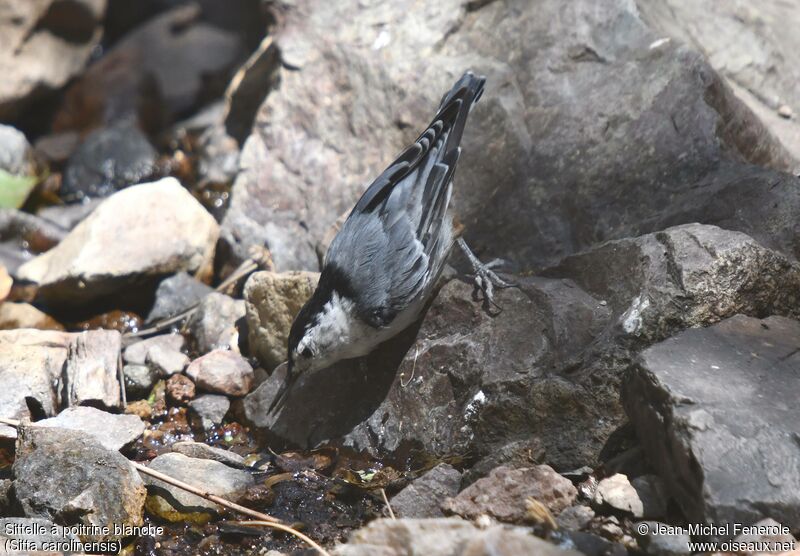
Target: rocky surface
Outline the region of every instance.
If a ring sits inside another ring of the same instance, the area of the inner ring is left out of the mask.
[[[156,344],[148,349],[146,359],[146,363],[160,378],[169,377],[184,370],[190,361],[189,357],[180,351],[172,349],[168,346]]]
[[[6,541],[18,541],[32,544],[20,544],[19,547],[25,547],[25,551],[34,554],[48,554],[53,552],[45,549],[56,543],[78,542],[79,538],[71,532],[67,531],[63,526],[54,523],[48,519],[15,517],[0,518],[0,542],[3,546],[3,554],[10,554],[21,552],[10,547],[14,546]],[[33,531],[41,534],[28,534]]]
[[[60,88],[83,67],[102,36],[101,22],[106,8],[106,0],[78,0],[71,2],[55,0],[43,0],[35,2],[8,2],[2,7],[0,41],[0,69],[4,77],[0,90],[0,119],[6,120],[18,116],[21,111],[44,93]]]
[[[188,326],[192,333],[197,351],[204,354],[217,349],[239,351],[239,332],[237,322],[245,316],[245,303],[240,299],[234,299],[222,293],[213,292],[203,297],[196,311],[188,321]]]
[[[285,361],[289,330],[296,314],[313,292],[319,277],[317,273],[303,272],[295,272],[279,273],[263,271],[252,274],[246,283],[243,294],[245,300],[249,338],[248,343],[251,352],[267,370],[272,370]]]
[[[745,217],[773,205],[766,200],[777,196],[796,209],[798,202],[795,180],[761,170],[742,176],[745,161],[785,169],[792,160],[700,55],[652,30],[641,19],[633,3],[614,0],[575,3],[514,1],[479,3],[457,0],[412,11],[384,2],[365,9],[354,0],[319,7],[302,1],[289,10],[276,40],[284,62],[278,87],[266,98],[242,153],[241,168],[221,234],[239,258],[245,258],[247,246],[267,243],[279,270],[316,269],[315,245],[340,214],[348,209],[365,186],[415,135],[458,72],[468,66],[488,76],[488,90],[471,117],[464,149],[473,153],[463,161],[454,195],[457,212],[467,227],[467,237],[489,254],[519,261],[525,268],[555,262],[560,257],[610,238],[642,234],[669,225],[694,221],[702,214],[704,222],[717,223],[727,216],[742,230],[772,237],[794,227],[788,213],[779,209],[782,230],[775,230],[767,220]],[[746,182],[759,202],[743,207],[739,216],[716,200],[741,195]],[[775,191],[754,185],[780,181]],[[340,110],[318,110],[317,106],[338,106]],[[503,214],[502,219],[484,217],[488,214]],[[343,22],[331,30],[330,20]],[[507,41],[517,35],[526,41]]]
[[[130,463],[119,452],[105,448],[93,437],[79,431],[34,426],[21,429],[17,443],[16,458],[13,466],[15,494],[27,518],[43,518],[70,524],[83,524],[109,528],[110,532],[107,538],[120,538],[120,534],[114,534],[114,526],[137,526],[142,524],[146,490],[141,479]],[[90,539],[101,540],[104,536],[88,535]]]
[[[333,369],[299,379],[281,414],[268,417],[266,410],[282,379],[282,372],[276,372],[243,403],[244,416],[257,426],[302,445],[314,445],[326,439],[342,436],[355,448],[402,453],[411,446],[439,455],[470,450],[483,460],[474,468],[478,477],[501,463],[525,461],[530,452],[539,453],[559,469],[572,469],[596,460],[608,437],[625,420],[617,391],[626,367],[639,350],[684,328],[709,324],[738,313],[795,315],[800,288],[800,269],[786,257],[762,246],[744,234],[692,223],[636,238],[612,241],[584,253],[573,255],[535,278],[518,277],[519,288],[500,291],[496,298],[501,307],[512,307],[491,318],[471,298],[471,287],[455,280],[442,288],[419,329],[398,337],[361,362],[343,363]],[[355,403],[351,400],[353,391],[363,392]],[[319,408],[312,415],[304,409],[310,406]]]
[[[391,506],[396,516],[411,518],[424,518],[445,517],[440,507],[443,501],[459,493],[461,481],[461,473],[449,464],[441,463],[415,480],[391,499]]]
[[[233,469],[222,463],[213,460],[192,458],[179,453],[168,453],[157,457],[149,463],[149,468],[190,484],[201,485],[204,491],[233,501],[254,483],[249,473]],[[151,512],[163,519],[170,521],[207,521],[220,508],[215,504],[205,499],[178,489],[157,479],[149,477],[145,480],[148,486],[147,508]]]
[[[186,374],[202,389],[209,392],[225,394],[231,396],[244,396],[252,389],[254,378],[253,370],[249,363],[242,357],[234,352],[217,349],[193,361],[186,370]]]
[[[735,93],[759,118],[790,152],[797,163],[796,169],[800,170],[800,131],[795,114],[800,112],[800,97],[795,83],[800,79],[800,72],[792,61],[800,43],[794,30],[800,21],[800,8],[795,3],[772,0],[759,3],[757,7],[742,1],[701,3],[682,0],[655,1],[639,0],[637,4],[648,23],[668,35],[684,42],[703,53],[713,67],[727,78]]]
[[[213,219],[174,178],[166,178],[160,181],[129,188],[110,197],[79,225],[55,248],[23,265],[18,272],[20,277],[38,284],[40,297],[50,303],[73,305],[110,295],[134,281],[152,279],[164,274],[183,270],[200,273],[209,272],[219,228]]]
[[[798,427],[795,380],[800,344],[800,323],[780,316],[763,319],[735,316],[709,328],[688,330],[644,351],[625,383],[624,398],[625,407],[647,453],[675,499],[691,522],[726,523],[752,523],[771,516],[794,529],[800,525],[800,504],[796,465]]]
[[[184,346],[185,342],[185,338],[179,334],[161,334],[137,341],[128,345],[123,352],[123,360],[130,364],[145,365],[151,349],[157,349],[162,352],[176,352],[180,353]]]
[[[463,517],[473,519],[481,515],[488,515],[504,522],[513,523],[523,523],[528,521],[525,499],[531,498],[545,505],[552,514],[556,515],[574,502],[578,492],[569,480],[561,476],[548,466],[542,465],[535,467],[515,469],[504,467],[495,468],[487,477],[480,479],[460,492],[457,496],[445,500],[442,504],[442,509],[449,514],[457,514]]]
[[[144,433],[145,426],[141,419],[134,415],[122,415],[105,412],[92,407],[70,407],[61,412],[57,416],[39,421],[36,426],[61,428],[80,431],[93,437],[105,448],[109,450],[119,450],[135,441]]]
[[[339,556],[399,556],[407,554],[424,554],[432,556],[455,556],[465,554],[472,556],[510,556],[522,554],[541,554],[551,556],[573,556],[581,553],[571,550],[564,550],[532,536],[523,530],[512,529],[496,526],[481,530],[470,522],[457,519],[438,518],[440,519],[424,519],[376,520],[354,534],[346,545],[340,546],[335,553]]]

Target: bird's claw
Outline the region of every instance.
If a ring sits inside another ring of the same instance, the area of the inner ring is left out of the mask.
[[[484,309],[488,311],[492,307],[496,308],[498,314],[502,311],[502,307],[495,302],[494,297],[494,289],[504,289],[518,286],[516,283],[504,280],[497,275],[491,268],[499,265],[493,264],[499,260],[495,260],[487,264],[480,263],[475,265],[474,271],[475,273],[473,281],[474,286],[473,293],[473,299],[478,301],[482,298],[478,296],[481,291]]]

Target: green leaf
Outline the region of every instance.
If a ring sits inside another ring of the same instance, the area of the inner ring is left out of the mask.
[[[15,176],[0,168],[0,208],[20,208],[25,202],[29,194],[39,180],[36,176]]]

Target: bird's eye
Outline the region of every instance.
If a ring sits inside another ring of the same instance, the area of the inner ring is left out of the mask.
[[[309,358],[312,356],[312,352],[310,348],[309,347],[305,347],[301,352],[301,355],[305,358]]]

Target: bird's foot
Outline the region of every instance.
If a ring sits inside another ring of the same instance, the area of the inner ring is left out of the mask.
[[[481,298],[483,302],[484,309],[489,311],[492,306],[497,310],[497,314],[503,310],[494,300],[494,293],[495,289],[502,289],[518,287],[516,283],[502,279],[492,270],[507,266],[507,262],[501,259],[495,259],[485,264],[480,261],[467,245],[463,238],[459,238],[458,241],[459,246],[469,261],[473,269],[473,282],[474,286],[473,293],[473,299],[480,302]],[[482,295],[482,298],[479,295],[479,291]]]

